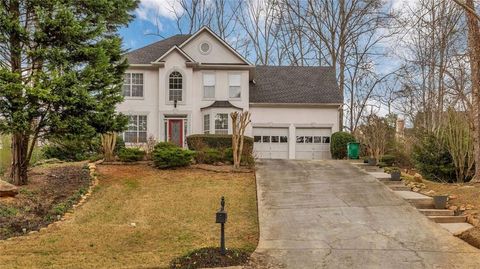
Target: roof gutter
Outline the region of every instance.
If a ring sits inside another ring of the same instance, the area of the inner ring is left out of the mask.
[[[333,108],[339,108],[344,104],[342,103],[251,103],[253,102],[249,103],[250,107],[257,107],[276,108]]]

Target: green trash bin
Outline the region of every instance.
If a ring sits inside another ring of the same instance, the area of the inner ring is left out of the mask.
[[[359,157],[360,143],[356,142],[349,142],[347,145],[347,151],[348,159],[359,159]]]

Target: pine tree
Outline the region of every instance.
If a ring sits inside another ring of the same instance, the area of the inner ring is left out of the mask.
[[[27,184],[27,170],[33,149],[38,139],[64,135],[97,132],[103,133],[121,130],[125,124],[125,118],[115,112],[115,105],[122,101],[121,88],[123,77],[127,64],[122,57],[121,40],[117,33],[118,28],[128,23],[132,18],[130,12],[136,8],[138,1],[134,0],[1,0],[0,4],[0,134],[10,134],[12,138],[12,157],[11,178],[16,185]]]

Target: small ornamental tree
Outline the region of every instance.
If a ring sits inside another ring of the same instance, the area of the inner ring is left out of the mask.
[[[0,2],[0,134],[10,134],[12,138],[12,155],[11,178],[16,185],[27,184],[27,168],[32,155],[33,149],[39,138],[59,137],[63,135],[99,132],[104,133],[120,131],[125,124],[125,118],[115,113],[115,105],[122,101],[121,88],[127,63],[122,59],[121,40],[116,32],[118,28],[127,24],[132,18],[130,12],[136,8],[138,0],[80,1],[52,0],[47,1],[29,0],[7,0]]]
[[[244,144],[244,136],[246,128],[250,124],[251,120],[250,121],[251,114],[247,111],[239,113],[240,112],[231,112],[230,116],[232,120],[232,140],[233,162],[234,168],[236,169],[240,168],[241,160]]]

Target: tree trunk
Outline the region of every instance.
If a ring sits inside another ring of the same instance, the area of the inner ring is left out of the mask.
[[[27,151],[28,153],[28,138],[24,134],[18,133],[12,134],[12,155],[11,176],[10,174],[12,180],[15,185],[23,185],[27,184],[28,180],[27,170],[28,168]]]
[[[473,137],[474,142],[475,175],[471,182],[480,182],[480,32],[478,20],[474,13],[467,10],[466,12],[468,27],[468,40],[471,72],[472,90]],[[473,0],[466,0],[466,5],[474,11],[475,9]]]

